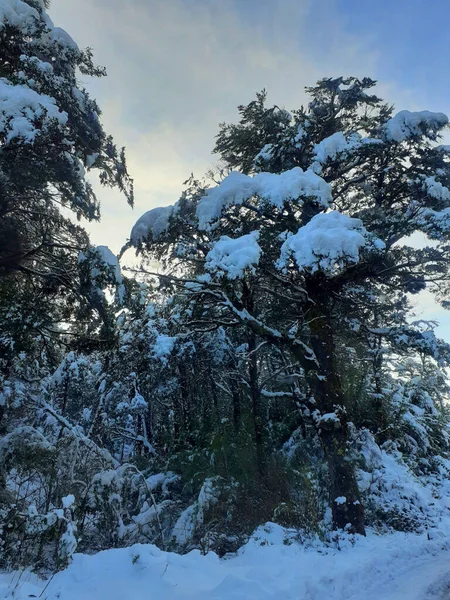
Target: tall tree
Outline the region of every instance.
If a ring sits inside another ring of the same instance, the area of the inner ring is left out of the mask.
[[[117,260],[106,247],[92,248],[86,231],[75,219],[100,219],[99,204],[86,172],[98,172],[101,184],[121,190],[129,203],[133,205],[133,185],[127,171],[124,150],[119,150],[101,125],[99,107],[80,82],[81,76],[105,76],[104,69],[94,66],[91,50],[81,50],[65,31],[53,25],[43,0],[6,0],[0,3],[0,440],[2,459],[0,469],[0,517],[3,533],[10,534],[4,545],[20,561],[29,561],[18,540],[28,543],[27,536],[31,535],[31,552],[35,560],[51,537],[47,529],[58,539],[57,555],[65,561],[75,546],[71,519],[59,517],[51,510],[61,505],[62,483],[75,470],[67,465],[78,458],[77,437],[66,418],[75,408],[68,403],[75,385],[65,373],[62,393],[52,397],[51,376],[62,360],[78,370],[77,358],[71,353],[64,360],[64,353],[81,344],[95,346],[102,340],[110,340],[114,327],[103,290],[108,287],[123,293],[123,284]],[[28,530],[26,502],[34,505],[34,525]],[[28,480],[34,488],[32,499],[23,493],[22,483]],[[84,444],[97,450],[94,442],[84,436]],[[55,417],[51,431],[45,425]],[[65,446],[66,434],[74,442]],[[90,395],[79,393],[77,411],[81,398]],[[16,502],[12,501],[12,488],[16,492]]]
[[[350,437],[346,395],[343,389],[339,347],[366,347],[367,355],[373,356],[373,340],[380,339],[394,350],[416,349],[443,363],[448,359],[448,346],[436,339],[432,332],[409,323],[410,295],[427,288],[441,298],[446,292],[449,280],[450,148],[435,144],[449,121],[443,113],[401,111],[393,115],[393,109],[368,91],[376,84],[371,78],[324,79],[308,90],[312,100],[308,105],[290,113],[278,107],[266,108],[264,91],[249,106],[239,108],[241,119],[237,125],[221,125],[215,149],[221,156],[224,178],[216,187],[194,186],[173,206],[155,209],[142,216],[132,231],[130,242],[154,258],[166,260],[171,269],[164,279],[184,288],[183,293],[197,309],[195,320],[189,310],[182,324],[187,330],[198,327],[245,329],[256,430],[258,426],[260,398],[266,394],[293,395],[302,414],[315,428],[328,465],[329,497],[335,526],[364,533],[364,515],[349,447]],[[267,345],[283,357],[281,372],[290,377],[290,391],[276,377],[264,382],[262,367]],[[419,231],[435,243],[419,248],[410,245],[408,238]],[[374,362],[376,371],[381,369],[382,354]]]
[[[27,331],[50,328],[49,310],[44,317],[43,308],[52,306],[55,310],[54,321],[68,321],[68,301],[65,306],[52,300],[64,294],[73,306],[98,305],[97,298],[80,286],[78,254],[89,247],[89,240],[83,228],[75,224],[70,215],[91,220],[100,219],[99,205],[93,189],[86,176],[88,171],[98,172],[101,184],[122,190],[129,203],[133,204],[133,186],[127,172],[124,151],[117,149],[111,137],[105,133],[100,121],[101,110],[80,82],[80,76],[104,76],[105,70],[94,65],[91,50],[81,50],[65,31],[54,26],[41,0],[4,2],[0,8],[0,274],[1,297],[6,299],[2,309],[7,312],[13,294],[16,312],[25,311],[33,324]],[[34,295],[34,301],[27,300],[30,294]]]

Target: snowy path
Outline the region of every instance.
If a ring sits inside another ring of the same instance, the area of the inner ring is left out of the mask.
[[[261,529],[239,555],[223,561],[212,553],[203,556],[196,550],[184,556],[163,552],[150,545],[137,545],[130,548],[106,551],[92,556],[76,555],[74,561],[68,569],[56,575],[42,595],[42,600],[293,600],[450,600],[450,522],[447,527],[434,532],[432,541],[423,535],[397,533],[387,536],[368,535],[365,539],[361,538],[354,546],[347,542],[338,550],[324,550],[323,546],[306,549],[296,544],[285,545],[283,529],[273,525],[269,532]],[[0,599],[23,600],[42,594],[44,584],[29,575],[23,575],[12,596],[11,575],[0,575]]]
[[[380,579],[371,586],[366,589],[363,595],[357,593],[349,597],[350,600],[450,600],[450,552],[446,551],[441,554],[427,558],[422,564],[408,565],[402,572],[394,574],[390,573],[382,573]]]

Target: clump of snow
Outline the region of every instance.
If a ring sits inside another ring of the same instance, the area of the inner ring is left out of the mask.
[[[49,126],[53,123],[63,126],[67,123],[68,116],[66,112],[60,111],[54,99],[47,95],[38,93],[25,85],[13,85],[6,79],[0,77],[0,132],[6,134],[6,143],[14,139],[20,139],[27,143],[32,143],[40,132],[48,130]]]
[[[334,502],[339,505],[344,505],[347,501],[347,500],[345,496],[342,496],[335,498]]]
[[[439,182],[432,176],[424,177],[423,184],[423,189],[433,198],[440,200],[450,200],[450,190]]]
[[[173,337],[163,334],[159,334],[156,339],[155,343],[152,348],[152,355],[156,358],[160,359],[162,362],[166,363],[168,357],[172,351],[177,340],[177,338]]]
[[[20,60],[23,64],[27,64],[32,66],[43,73],[52,74],[54,70],[52,64],[49,62],[40,60],[37,56],[33,56],[21,55]],[[22,71],[19,76],[22,77]]]
[[[324,139],[314,147],[313,152],[317,161],[323,164],[330,158],[334,158],[341,152],[353,146],[354,144],[347,140],[345,136],[342,132],[337,132],[332,135]]]
[[[175,210],[173,205],[163,207],[158,207],[146,212],[145,214],[140,217],[133,227],[130,236],[130,241],[132,245],[137,245],[146,239],[151,235],[153,240],[157,240],[161,234],[167,231],[169,224],[169,220]]]
[[[125,288],[118,258],[107,246],[91,246],[87,252],[79,252],[78,259],[79,264],[88,263],[90,270],[90,274],[92,286],[92,291],[98,295],[103,296],[103,290],[110,285],[115,288],[116,298],[122,305],[125,294]]]
[[[289,258],[293,257],[298,267],[313,272],[320,270],[326,272],[331,273],[349,263],[357,263],[359,259],[359,252],[367,243],[367,233],[360,219],[351,218],[337,211],[315,215],[308,224],[299,229],[297,233],[287,238],[281,249],[281,255],[277,265],[281,269],[285,268]]]
[[[251,269],[258,264],[261,253],[261,249],[257,241],[259,236],[259,232],[255,231],[234,239],[227,236],[222,236],[219,241],[215,243],[212,249],[206,256],[206,268],[211,271],[219,272],[219,274],[225,274],[227,278],[234,279],[242,277],[245,269]]]
[[[322,166],[330,159],[332,160],[336,159],[338,155],[349,153],[353,150],[372,144],[381,144],[382,140],[374,138],[362,138],[360,134],[356,133],[349,134],[346,138],[343,132],[337,132],[332,135],[324,139],[319,143],[315,145],[313,150],[314,158],[311,169],[316,173],[320,174],[322,170]]]
[[[73,494],[70,494],[62,498],[62,504],[65,509],[67,509],[71,508],[74,504],[75,502],[75,498]]]
[[[303,171],[299,166],[290,170],[277,174],[263,172],[251,177],[238,172],[231,172],[218,186],[209,189],[197,206],[197,214],[200,230],[210,230],[215,220],[219,219],[224,209],[231,206],[240,205],[254,196],[258,196],[273,205],[280,208],[286,200],[295,200],[310,197],[314,198],[316,202],[325,207],[329,206],[332,200],[330,185],[311,170]]]
[[[59,27],[53,27],[49,35],[51,40],[52,41],[58,43],[60,46],[72,49],[73,50],[79,50],[78,46],[71,36],[63,29]]]
[[[440,239],[448,234],[450,230],[450,208],[446,208],[441,211],[435,211],[431,209],[423,209],[420,213],[418,219],[419,224],[422,226],[424,231],[433,239]]]
[[[99,153],[94,153],[92,154],[91,154],[86,157],[85,164],[86,168],[91,168],[95,163],[99,156]]]
[[[95,247],[95,250],[99,256],[102,262],[110,267],[114,273],[115,281],[119,285],[123,283],[123,279],[122,276],[119,262],[117,256],[113,254],[109,247],[100,245]]]
[[[144,411],[148,408],[148,404],[147,402],[141,394],[136,390],[132,399],[131,400],[130,405],[130,409],[135,412],[140,412]]]
[[[60,560],[64,561],[67,564],[71,559],[77,547],[76,530],[74,526],[71,522],[68,522],[66,526],[66,530],[60,538],[58,552]]]
[[[320,143],[316,144],[313,150],[314,158],[313,168],[315,172],[320,173],[321,171],[322,165],[326,163],[328,159],[335,159],[337,155],[343,152],[348,151],[356,147],[360,141],[361,137],[357,134],[350,136],[348,140],[342,132],[337,132],[332,135],[322,140]]]
[[[440,475],[434,482],[431,478],[428,483],[416,477],[405,462],[405,456],[399,451],[394,443],[389,442],[381,448],[377,445],[372,434],[367,430],[361,430],[358,436],[358,443],[359,451],[364,460],[363,468],[357,470],[358,484],[366,505],[366,518],[368,522],[386,528],[390,526],[406,530],[423,530],[429,527],[434,527],[444,518],[448,515],[449,496],[448,467],[442,464]],[[442,463],[446,462],[441,458]]]
[[[335,412],[330,412],[332,413],[327,413],[320,416],[319,419],[322,422],[328,423],[333,422],[339,424],[340,424],[340,420],[338,416]]]
[[[70,35],[63,29],[59,27],[55,27],[50,17],[47,13],[44,3],[40,0],[36,3],[40,6],[40,12],[29,3],[21,0],[0,0],[0,30],[7,25],[17,28],[21,33],[28,34],[33,34],[37,33],[41,24],[44,23],[47,29],[41,33],[39,43],[50,45],[57,42],[61,47],[78,51],[79,49],[77,45]]]
[[[448,124],[448,117],[443,113],[438,113],[427,111],[411,112],[407,110],[402,110],[386,122],[385,131],[387,139],[392,141],[401,142],[411,137],[423,135],[433,138],[437,132]]]
[[[261,170],[260,166],[271,159],[273,155],[273,144],[266,144],[261,150],[254,158],[254,166],[256,170]]]
[[[21,31],[25,33],[30,33],[36,29],[36,25],[40,20],[40,16],[38,11],[28,3],[21,0],[0,0],[0,31],[6,25],[18,28]]]
[[[183,511],[175,523],[173,530],[173,534],[176,541],[179,546],[184,546],[192,539],[196,525],[196,516],[198,508],[195,504],[193,504]]]
[[[187,547],[192,541],[196,529],[204,523],[207,510],[217,503],[219,498],[219,490],[216,483],[221,479],[217,477],[212,477],[205,480],[201,488],[196,502],[183,511],[177,521],[173,529],[174,538],[180,547]]]

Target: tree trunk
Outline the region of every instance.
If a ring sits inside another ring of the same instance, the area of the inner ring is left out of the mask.
[[[388,420],[385,406],[383,401],[382,384],[382,375],[383,355],[381,347],[381,339],[378,338],[376,348],[373,349],[373,363],[372,363],[375,388],[375,396],[374,400],[375,410],[375,418],[376,420],[373,429],[377,441],[380,445],[385,442],[387,438]]]
[[[248,339],[248,345],[249,359],[248,368],[252,417],[257,460],[258,472],[262,480],[267,480],[267,460],[264,435],[264,424],[261,401],[261,391],[259,387],[258,377],[259,372],[256,349],[256,337],[254,332],[249,332]],[[254,297],[251,289],[245,281],[243,284],[242,301],[243,306],[251,315],[254,311]]]
[[[267,468],[266,451],[264,441],[264,426],[261,402],[261,392],[258,383],[258,367],[255,349],[256,343],[254,334],[250,332],[248,345],[250,354],[249,369],[249,377],[252,412],[252,417],[254,429],[254,435],[256,450],[256,454],[258,465],[258,473],[264,481],[267,477]]]
[[[310,325],[311,345],[318,363],[318,368],[309,372],[308,379],[315,402],[316,415],[315,422],[327,462],[329,475],[329,491],[334,527],[344,529],[349,523],[352,531],[364,535],[364,513],[356,480],[354,468],[350,460],[348,452],[349,431],[345,412],[343,391],[337,367],[336,351],[330,314],[329,299],[322,281],[311,278],[307,286],[308,295],[312,303],[308,314]]]

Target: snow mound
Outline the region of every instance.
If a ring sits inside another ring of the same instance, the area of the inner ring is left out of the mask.
[[[330,185],[312,171],[303,171],[299,166],[279,174],[261,172],[252,177],[233,171],[217,186],[209,189],[197,206],[197,214],[200,229],[205,230],[211,229],[212,223],[219,219],[224,209],[231,206],[240,205],[254,196],[258,196],[280,209],[286,200],[296,200],[303,197],[313,197],[321,206],[328,207],[332,201]]]
[[[423,190],[427,192],[429,196],[438,200],[445,201],[450,201],[450,190],[441,183],[433,176],[423,177],[423,184],[422,186]]]
[[[27,3],[20,0],[0,0],[0,31],[6,25],[18,28],[20,31],[30,33],[37,28],[36,26],[40,19],[38,11]]]
[[[359,251],[367,242],[367,233],[360,219],[351,218],[337,211],[319,214],[312,218],[308,224],[299,229],[297,233],[287,238],[282,247],[278,267],[283,269],[286,265],[291,255],[299,268],[315,272],[319,270],[330,273],[347,263],[357,263],[359,259]]]
[[[102,262],[110,267],[114,275],[115,281],[119,285],[123,283],[123,280],[119,261],[116,255],[111,251],[109,247],[101,245],[99,246],[95,246],[94,248],[96,252],[99,256]]]
[[[18,138],[27,143],[32,143],[40,132],[48,130],[49,126],[53,123],[63,126],[67,123],[68,116],[66,112],[60,111],[54,98],[44,94],[40,94],[25,85],[13,85],[6,79],[0,77],[0,133],[6,134],[6,143]]]
[[[294,532],[270,523],[258,529],[247,544],[236,556],[221,560],[213,553],[202,555],[197,549],[184,556],[162,551],[152,545],[135,545],[129,548],[108,550],[91,556],[78,554],[66,570],[56,574],[45,590],[47,600],[116,600],[157,598],[161,600],[296,600],[302,599],[317,600],[423,600],[427,598],[443,598],[440,594],[448,581],[448,563],[450,556],[448,546],[449,522],[444,528],[420,535],[399,533],[380,537],[369,531],[367,538],[336,536],[334,543],[327,546],[317,541],[308,548],[297,543]],[[45,585],[29,573],[11,574],[0,576],[0,597],[6,597],[15,588],[13,597],[20,600],[34,596],[39,597]]]
[[[411,137],[421,135],[426,135],[433,138],[438,131],[448,124],[448,117],[443,113],[436,113],[428,111],[411,112],[407,110],[403,110],[387,121],[385,128],[386,136],[388,140],[399,142],[403,141]]]
[[[167,231],[169,224],[169,220],[175,210],[173,205],[163,207],[158,207],[148,211],[140,217],[133,227],[130,236],[130,241],[132,245],[136,245],[148,238],[151,233],[151,235],[153,240],[157,240],[160,235]]]
[[[235,279],[243,276],[244,270],[250,268],[258,264],[261,253],[261,249],[257,241],[259,236],[259,232],[255,231],[251,233],[235,239],[223,235],[220,240],[216,242],[212,249],[206,256],[206,268],[211,271],[217,271],[221,274],[225,274],[230,279]]]

